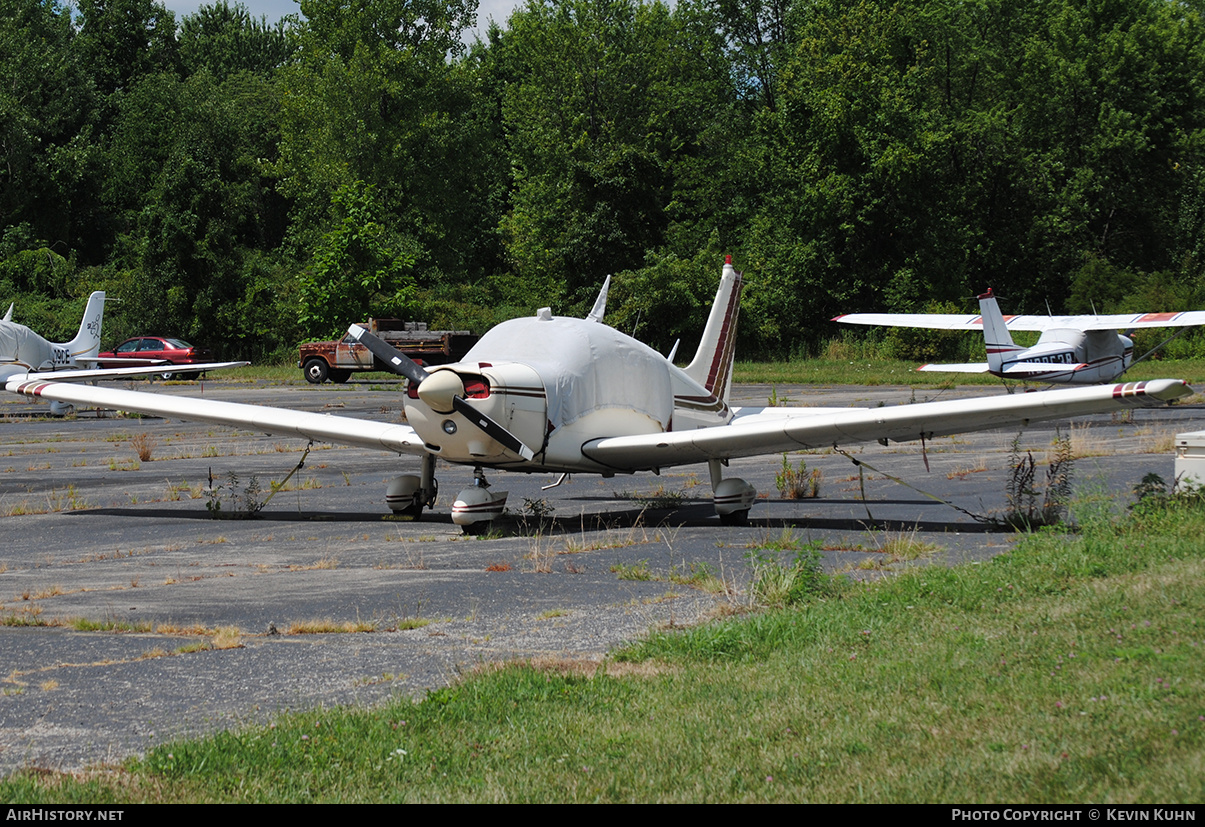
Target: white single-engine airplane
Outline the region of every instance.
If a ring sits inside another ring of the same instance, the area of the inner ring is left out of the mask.
[[[484,477],[485,468],[531,473],[590,473],[608,476],[707,462],[717,511],[724,524],[744,522],[757,491],[743,480],[723,475],[729,459],[870,441],[911,440],[1168,402],[1191,392],[1183,381],[1168,380],[882,408],[732,408],[728,403],[737,317],[743,283],[728,259],[695,359],[684,370],[642,343],[602,323],[602,295],[587,319],[555,317],[544,307],[534,317],[509,321],[489,330],[459,363],[423,368],[357,325],[349,330],[392,370],[408,378],[407,424],[394,424],[268,407],[130,391],[77,386],[35,378],[9,380],[7,390],[28,396],[135,411],[421,456],[421,474],[396,476],[389,484],[386,500],[392,510],[418,516],[436,500],[435,459],[475,467],[475,485],[460,492],[452,505],[452,520],[472,533],[502,513],[508,493],[491,490]]]
[[[850,324],[953,330],[980,330],[984,333],[987,363],[929,364],[919,366],[918,371],[976,373],[989,373],[1001,378],[1034,380],[1054,384],[1096,384],[1117,380],[1134,362],[1132,340],[1116,331],[1143,328],[1191,327],[1205,324],[1205,311],[1077,316],[1003,316],[991,289],[979,296],[981,315],[867,313],[840,315],[832,321]],[[1038,343],[1029,349],[1013,343],[1009,330],[1042,331]],[[1136,361],[1142,361],[1160,348],[1155,348]]]
[[[52,343],[25,326],[12,321],[13,304],[0,321],[0,381],[25,380],[53,374],[57,381],[86,381],[104,378],[114,378],[159,372],[161,368],[152,367],[154,360],[145,360],[148,366],[111,369],[97,369],[105,300],[105,292],[97,291],[90,294],[78,333],[70,342]],[[51,400],[51,413],[57,416],[69,414],[72,410],[72,404]],[[240,362],[197,365],[198,370],[206,370],[245,364]]]

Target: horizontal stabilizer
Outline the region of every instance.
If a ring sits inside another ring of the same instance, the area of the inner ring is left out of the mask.
[[[1007,376],[1018,376],[1042,374],[1073,372],[1087,367],[1087,363],[1055,363],[1033,362],[1017,362],[1008,365],[1002,372]]]
[[[918,371],[935,372],[980,373],[985,373],[989,371],[989,365],[986,363],[958,363],[954,364],[926,364],[917,368]]]
[[[857,313],[837,316],[832,321],[848,324],[855,324],[872,326],[907,327],[914,328],[955,330],[982,330],[982,317],[977,314],[960,315],[954,314],[914,314],[892,313]]]

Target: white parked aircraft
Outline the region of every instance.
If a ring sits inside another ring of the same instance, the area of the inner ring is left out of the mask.
[[[918,371],[977,373],[989,373],[1002,378],[1034,380],[1054,384],[1097,384],[1115,380],[1133,364],[1133,341],[1115,331],[1142,328],[1190,327],[1205,324],[1205,311],[1077,316],[1003,316],[991,289],[979,296],[981,315],[866,313],[841,315],[832,320],[848,324],[954,330],[981,330],[985,338],[987,363],[925,364]],[[1014,343],[1009,330],[1042,331],[1038,344],[1025,348]]]
[[[640,342],[601,323],[601,298],[587,319],[554,317],[546,307],[530,318],[508,321],[489,331],[459,363],[422,368],[357,325],[349,330],[395,371],[409,378],[406,425],[276,408],[124,390],[76,386],[37,379],[9,380],[7,390],[28,396],[142,412],[421,456],[422,475],[401,475],[390,482],[386,500],[392,510],[417,515],[436,500],[435,459],[475,467],[475,485],[460,492],[452,505],[452,520],[471,532],[500,515],[508,494],[490,489],[483,474],[486,468],[529,473],[589,473],[610,476],[705,462],[709,467],[716,511],[724,523],[742,523],[754,502],[757,491],[742,479],[723,476],[729,459],[870,441],[905,441],[1114,410],[1122,407],[1159,405],[1190,393],[1184,381],[1170,380],[878,408],[730,408],[728,401],[742,279],[728,261],[694,360],[684,370]]]
[[[159,372],[155,367],[136,367],[113,369],[97,369],[104,309],[105,293],[97,290],[90,295],[78,333],[71,341],[64,343],[52,343],[25,326],[12,321],[12,304],[0,322],[0,381],[24,380],[53,373],[55,379],[67,381],[84,381],[105,378],[113,378]],[[73,409],[70,403],[51,401],[51,412],[55,415],[66,415]],[[246,363],[215,363],[196,366],[202,371]]]

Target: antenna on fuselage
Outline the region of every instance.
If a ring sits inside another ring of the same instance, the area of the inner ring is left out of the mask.
[[[12,315],[15,303],[10,303],[10,306],[4,316],[2,321],[7,322],[11,322]]]
[[[673,361],[680,343],[680,339],[676,339],[669,353],[666,358],[668,362],[672,363]]]

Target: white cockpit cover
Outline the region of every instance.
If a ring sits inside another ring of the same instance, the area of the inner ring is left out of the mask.
[[[596,410],[610,408],[632,410],[648,415],[664,429],[669,423],[673,410],[672,386],[666,359],[651,348],[603,324],[576,318],[549,317],[516,319],[498,325],[485,334],[464,357],[462,363],[483,362],[493,364],[515,362],[534,368],[543,379],[547,396],[547,416],[554,427],[567,425]]]

